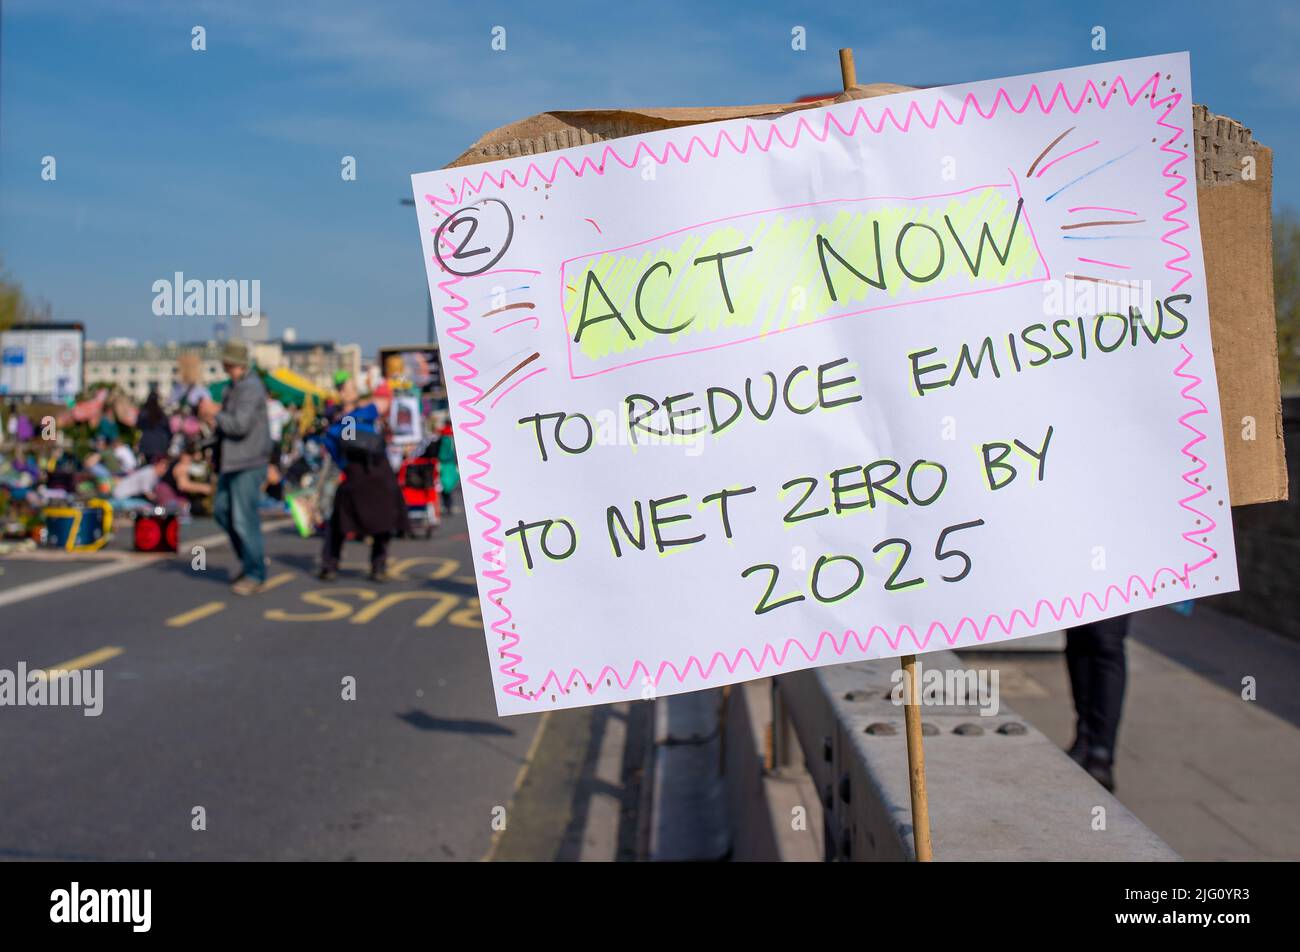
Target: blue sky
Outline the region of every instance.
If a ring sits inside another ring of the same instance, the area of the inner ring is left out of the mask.
[[[245,2],[144,2],[140,0],[4,0],[0,23],[0,249],[9,275],[51,304],[57,319],[83,321],[92,340],[124,335],[158,340],[206,338],[208,319],[154,316],[152,282],[179,271],[198,278],[258,278],[274,331],[293,325],[301,338],[357,340],[367,349],[424,338],[426,294],[413,211],[398,204],[413,172],[441,167],[493,126],[551,108],[772,103],[838,87],[837,47],[854,47],[860,80],[939,85],[1186,49],[1192,51],[1194,99],[1244,122],[1275,152],[1275,206],[1300,206],[1300,6],[1293,3],[1197,4],[1088,3],[904,4],[647,3]],[[340,159],[357,157],[357,181],[340,180]],[[808,51],[792,51],[789,31],[806,27]],[[58,159],[56,182],[39,177],[44,155]],[[206,28],[207,51],[191,51],[191,28]],[[491,30],[506,27],[507,51],[491,51]],[[1091,29],[1107,29],[1107,51],[1091,50]]]

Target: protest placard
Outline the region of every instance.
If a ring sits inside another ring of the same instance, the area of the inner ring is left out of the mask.
[[[1190,155],[1190,66],[1184,53],[850,102],[766,119],[724,121],[412,177],[444,362],[499,712],[509,714],[681,692],[812,666],[1003,640],[1237,587],[1227,485]]]

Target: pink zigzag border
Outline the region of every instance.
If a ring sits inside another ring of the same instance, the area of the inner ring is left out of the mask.
[[[756,676],[769,664],[781,669],[794,649],[812,664],[828,646],[836,656],[843,656],[853,642],[864,655],[878,632],[895,651],[907,634],[919,650],[925,650],[937,629],[951,646],[968,626],[978,642],[984,642],[994,624],[1009,636],[1019,621],[1033,629],[1045,611],[1058,623],[1069,614],[1081,619],[1089,603],[1106,612],[1114,595],[1127,605],[1141,591],[1150,599],[1163,573],[1190,590],[1190,574],[1218,557],[1217,550],[1194,536],[1206,538],[1218,525],[1212,517],[1191,504],[1209,492],[1193,479],[1208,467],[1192,450],[1208,437],[1190,421],[1209,409],[1193,392],[1203,380],[1187,370],[1195,355],[1180,343],[1184,358],[1173,374],[1187,382],[1179,394],[1194,407],[1178,418],[1178,424],[1193,433],[1180,452],[1192,462],[1182,478],[1193,491],[1178,501],[1181,508],[1206,520],[1208,527],[1183,532],[1182,538],[1208,553],[1196,563],[1184,562],[1182,572],[1167,566],[1156,569],[1149,580],[1132,574],[1122,588],[1112,583],[1102,593],[1035,601],[1031,612],[1017,607],[1006,618],[990,612],[982,624],[964,615],[951,630],[939,620],[930,623],[922,639],[910,625],[899,626],[892,639],[882,626],[872,626],[863,637],[849,628],[838,638],[823,630],[810,648],[793,636],[779,646],[765,644],[757,658],[747,647],[730,656],[717,650],[706,663],[692,654],[680,667],[665,659],[653,673],[644,661],[636,660],[625,678],[607,664],[593,680],[574,667],[565,678],[552,668],[535,691],[522,690],[530,676],[518,673],[520,640],[504,597],[512,587],[503,564],[493,556],[504,545],[497,533],[502,523],[489,509],[501,493],[485,482],[492,469],[486,455],[493,444],[477,430],[486,417],[473,405],[483,392],[475,383],[477,369],[467,361],[476,346],[460,335],[470,324],[462,312],[468,302],[453,290],[464,278],[453,276],[436,285],[456,302],[442,309],[457,322],[445,333],[466,348],[448,357],[467,372],[454,378],[471,393],[459,406],[472,420],[459,428],[482,445],[464,458],[478,467],[465,480],[486,495],[474,508],[491,524],[480,535],[489,545],[483,575],[498,583],[487,595],[499,614],[489,627],[501,636],[499,671],[508,679],[502,691],[524,700],[539,700],[552,683],[566,695],[578,681],[593,695],[607,677],[626,689],[640,677],[657,686],[669,673],[683,684],[693,669],[706,682],[719,665],[732,674],[747,660]],[[742,155],[752,146],[765,153],[776,143],[794,149],[803,133],[824,142],[833,128],[843,137],[853,137],[860,124],[878,135],[891,123],[899,132],[907,132],[914,118],[933,129],[942,113],[954,125],[963,125],[971,108],[983,119],[993,118],[1001,105],[1020,115],[1035,101],[1045,116],[1061,102],[1076,115],[1091,94],[1105,110],[1118,88],[1132,107],[1149,87],[1150,109],[1168,104],[1156,123],[1172,132],[1159,149],[1174,156],[1161,173],[1173,183],[1164,193],[1175,205],[1162,218],[1172,226],[1160,240],[1182,253],[1167,260],[1166,269],[1181,276],[1170,289],[1174,292],[1193,276],[1181,263],[1191,259],[1190,250],[1173,238],[1190,227],[1181,216],[1188,204],[1178,193],[1188,182],[1175,168],[1189,156],[1174,145],[1185,129],[1166,121],[1184,96],[1176,92],[1157,100],[1158,71],[1133,93],[1121,75],[1103,92],[1089,79],[1073,103],[1059,81],[1045,104],[1037,83],[1032,84],[1019,107],[1000,86],[987,113],[972,92],[966,95],[955,117],[945,101],[938,101],[928,120],[914,99],[910,102],[901,123],[889,106],[874,124],[863,105],[855,111],[847,129],[828,111],[819,132],[801,115],[788,142],[775,122],[767,124],[765,142],[751,123],[737,145],[728,129],[719,129],[711,148],[695,133],[682,153],[675,142],[667,142],[660,157],[643,141],[626,161],[612,144],[603,148],[598,165],[586,156],[576,167],[565,154],[556,157],[548,174],[531,161],[520,180],[511,169],[498,177],[485,170],[475,182],[465,175],[458,189],[448,186],[450,198],[424,197],[437,208],[457,208],[468,194],[479,194],[488,182],[497,188],[525,187],[534,174],[552,184],[563,166],[578,178],[589,171],[604,175],[607,159],[634,170],[643,152],[661,166],[673,158],[687,164],[697,147],[711,158],[719,156],[724,143]],[[500,269],[476,277],[502,273],[541,274],[528,269]]]

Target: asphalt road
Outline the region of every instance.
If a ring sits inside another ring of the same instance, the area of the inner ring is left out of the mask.
[[[102,563],[0,561],[0,669],[87,666],[103,670],[103,709],[97,718],[70,707],[0,707],[0,859],[477,860],[493,849],[493,823],[523,780],[540,717],[496,718],[463,515],[447,521],[433,540],[398,540],[389,559],[397,580],[381,586],[367,581],[364,546],[349,542],[338,582],[325,584],[312,575],[319,543],[280,528],[267,534],[271,590],[249,598],[234,597],[227,586],[233,558],[227,546],[208,548],[206,569],[196,571],[186,550],[205,528],[187,528],[179,558],[152,559],[129,555],[137,569],[80,583],[76,577]],[[2,598],[19,587],[57,577],[59,589],[5,605]],[[552,796],[564,809],[536,821],[564,829],[571,789]],[[355,700],[344,699],[344,679],[355,678]],[[199,806],[206,829],[194,829]]]

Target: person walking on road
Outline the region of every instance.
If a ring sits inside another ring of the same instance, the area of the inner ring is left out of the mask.
[[[199,416],[216,428],[218,481],[214,504],[214,518],[229,537],[240,567],[233,579],[232,591],[239,595],[251,595],[261,590],[266,578],[263,537],[258,510],[258,504],[266,474],[271,445],[267,407],[267,392],[259,374],[252,370],[247,343],[231,340],[222,347],[221,361],[230,381],[220,407],[208,397],[203,398],[198,407]]]
[[[368,535],[372,538],[370,580],[378,582],[386,581],[387,547],[392,536],[406,528],[406,507],[396,476],[386,456],[385,422],[391,407],[391,390],[385,381],[375,389],[369,402],[346,414],[327,429],[324,439],[325,447],[343,475],[335,495],[318,576],[326,582],[336,579],[343,544],[349,533],[359,537]]]

